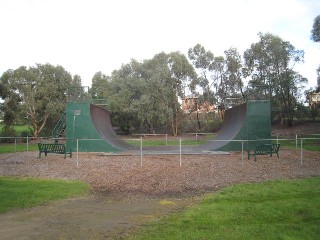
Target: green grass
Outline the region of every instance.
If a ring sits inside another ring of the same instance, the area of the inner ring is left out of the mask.
[[[179,146],[180,144],[180,140],[168,140],[167,143],[165,139],[161,140],[147,139],[143,139],[143,146]],[[185,139],[181,141],[181,145],[187,146],[188,145],[192,145],[190,146],[207,143],[209,141],[207,140],[214,139],[215,136],[213,135],[207,135],[209,136],[202,137],[202,138],[197,140],[189,139]],[[140,146],[141,143],[140,140],[134,140],[128,139],[125,141],[132,145],[136,146]]]
[[[303,139],[303,149],[311,151],[320,151],[320,139]],[[281,145],[281,147],[294,148],[297,146],[298,149],[302,148],[301,147],[301,142],[299,138],[296,145],[296,139],[285,140],[281,140],[281,138],[279,138],[279,142]],[[276,140],[274,140],[273,143],[276,143]]]
[[[89,187],[86,183],[78,181],[53,180],[41,179],[27,178],[9,177],[0,177],[0,213],[16,209],[29,207],[34,206],[48,202],[61,199],[73,197],[85,194],[88,191]]]
[[[27,144],[25,143],[20,143],[16,144],[16,148],[14,143],[0,143],[0,154],[7,153],[20,152],[27,151]],[[38,149],[38,145],[36,144],[29,144],[28,147],[28,151],[37,151]]]
[[[13,127],[17,134],[18,135],[19,135],[23,132],[28,131],[31,126],[27,125],[16,125]],[[0,124],[0,132],[3,130],[1,129],[5,126],[2,124]]]
[[[269,181],[257,184],[241,184],[228,187],[216,194],[209,195],[203,202],[184,211],[149,225],[130,238],[132,240],[147,239],[160,240],[169,239],[181,240],[188,239],[201,239],[205,240],[214,239],[269,239],[319,239],[320,233],[320,178],[311,178],[302,180],[293,180]]]

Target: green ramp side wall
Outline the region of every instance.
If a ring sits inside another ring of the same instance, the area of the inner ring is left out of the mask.
[[[270,101],[249,101],[242,105],[241,105],[229,110],[232,112],[231,117],[239,118],[239,111],[241,114],[245,114],[242,127],[236,135],[231,140],[248,140],[244,142],[244,150],[253,149],[255,145],[265,143],[270,143],[270,140],[265,140],[271,138],[271,114]],[[224,151],[242,151],[242,142],[231,141],[217,150]]]
[[[78,152],[117,152],[121,150],[113,146],[102,138],[97,131],[92,121],[90,110],[90,103],[75,103],[71,102],[67,103],[66,112],[66,148],[76,152],[77,148],[77,138],[78,140]]]

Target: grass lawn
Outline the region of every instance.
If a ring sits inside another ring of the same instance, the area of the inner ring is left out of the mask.
[[[89,185],[83,182],[77,181],[54,180],[44,179],[25,178],[15,177],[0,177],[0,213],[16,209],[34,206],[45,203],[50,201],[73,197],[85,194],[89,190]]]
[[[303,149],[311,151],[320,151],[320,138],[318,139],[304,139],[302,143],[303,143]],[[283,140],[279,139],[279,143],[281,144],[281,147],[296,148],[296,146],[299,150],[301,147],[301,142],[299,138],[297,142],[297,144],[295,139],[289,140]],[[276,143],[276,140],[274,140],[273,143]]]
[[[14,143],[3,143],[1,144],[0,145],[0,154],[7,153],[14,153],[15,151],[20,152],[27,151],[27,144],[25,143],[19,143],[15,145]],[[38,145],[36,144],[29,144],[28,147],[28,151],[38,151]]]
[[[17,133],[19,136],[20,134],[21,133],[25,131],[28,131],[31,126],[25,125],[16,125],[15,124],[14,129]],[[1,129],[5,126],[2,124],[0,124],[0,132],[3,130]]]
[[[144,239],[142,240],[151,239],[173,239],[177,240],[192,239],[261,239],[319,239],[320,233],[320,177],[300,180],[289,180],[271,181],[255,184],[240,184],[225,188],[218,193],[207,196],[203,202],[174,215],[151,224],[142,229],[137,235],[133,235],[130,240]]]
[[[167,143],[165,139],[156,140],[154,139],[143,139],[142,143],[144,147],[145,146],[179,146],[180,144],[180,140],[168,140]],[[197,139],[182,139],[181,144],[182,145],[195,145],[207,143],[210,140],[214,139],[217,136],[215,135],[207,135],[209,136],[204,136],[200,139],[196,140]],[[140,140],[134,140],[128,139],[125,141],[132,145],[136,146],[140,146],[141,143]]]

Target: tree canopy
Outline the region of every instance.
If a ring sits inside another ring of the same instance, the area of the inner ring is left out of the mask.
[[[72,78],[71,74],[65,70],[62,66],[54,66],[50,64],[38,64],[34,67],[28,67],[22,66],[15,70],[9,70],[4,73],[0,79],[1,89],[0,95],[3,100],[2,109],[4,113],[4,123],[9,126],[18,121],[30,124],[33,128],[33,136],[38,136],[50,119],[50,117],[59,117],[65,107],[65,103],[69,100],[73,100],[79,97],[83,92],[81,85],[81,79],[77,75]]]
[[[155,127],[167,124],[171,126],[172,133],[176,136],[178,129],[180,107],[178,101],[178,97],[183,97],[186,88],[194,89],[194,83],[196,76],[195,72],[192,66],[184,55],[178,52],[173,52],[169,54],[163,53],[156,54],[152,59],[139,62],[133,59],[130,63],[122,66],[119,70],[115,70],[110,77],[108,77],[99,72],[95,74],[91,90],[91,94],[97,98],[106,98],[109,104],[109,108],[114,114],[114,121],[126,131],[132,128],[138,128],[143,126],[151,131]]]
[[[314,19],[314,21],[313,26],[311,32],[311,39],[315,42],[320,42],[320,15],[318,16]]]
[[[271,33],[259,33],[257,42],[251,44],[242,54],[234,47],[225,50],[222,55],[215,55],[203,46],[198,44],[188,50],[188,57],[178,51],[169,53],[161,52],[148,59],[141,61],[133,59],[112,72],[109,76],[100,71],[95,73],[92,79],[92,85],[88,93],[84,93],[79,75],[73,76],[61,66],[54,66],[50,64],[38,64],[32,67],[22,66],[14,70],[8,70],[1,75],[0,82],[0,96],[3,100],[0,110],[5,125],[9,127],[18,122],[29,123],[33,128],[33,135],[38,136],[47,127],[52,129],[63,111],[67,101],[74,101],[87,100],[89,94],[92,99],[106,99],[107,107],[112,113],[113,124],[128,133],[142,129],[152,132],[160,128],[164,131],[177,135],[184,119],[180,104],[180,100],[190,94],[198,97],[198,104],[209,103],[222,108],[227,108],[249,100],[270,100],[272,104],[272,119],[291,125],[297,110],[302,109],[301,100],[302,89],[308,80],[295,71],[296,64],[304,63],[304,52],[295,48],[292,44]],[[317,17],[313,28],[318,30],[319,21]],[[314,30],[314,41],[317,41],[317,30]],[[201,124],[197,114],[198,126],[200,130]]]

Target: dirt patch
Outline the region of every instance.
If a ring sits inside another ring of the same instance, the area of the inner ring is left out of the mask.
[[[111,200],[106,197],[92,195],[87,197],[62,201],[53,203],[47,205],[21,210],[0,215],[0,234],[2,239],[124,239],[128,237],[133,230],[147,222],[155,221],[174,211],[178,210],[188,202],[182,199],[173,199],[167,200],[142,198],[136,199]]]
[[[188,205],[196,201],[194,197],[238,182],[257,182],[269,179],[300,178],[320,175],[320,152],[303,151],[303,161],[301,161],[301,150],[289,149],[280,149],[280,160],[275,156],[258,156],[257,162],[247,160],[246,154],[243,159],[241,152],[233,152],[228,155],[183,155],[181,159],[181,167],[179,155],[163,155],[137,156],[124,156],[104,155],[97,153],[80,153],[77,158],[76,154],[71,158],[64,159],[62,155],[49,155],[40,159],[37,152],[33,152],[14,154],[0,154],[0,175],[83,180],[91,184],[93,194],[85,198],[68,200],[34,208],[21,210],[0,215],[0,235],[6,239],[123,239],[136,227],[147,222],[156,220]]]

